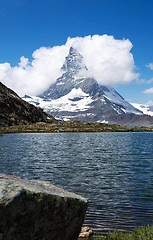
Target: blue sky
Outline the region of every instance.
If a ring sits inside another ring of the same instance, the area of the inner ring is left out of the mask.
[[[0,0],[0,63],[9,62],[13,68],[19,63],[21,56],[31,59],[33,52],[43,46],[46,47],[50,46],[51,47],[65,44],[69,36],[72,38],[98,34],[99,35],[107,34],[112,36],[116,39],[129,39],[133,46],[131,52],[133,55],[136,67],[136,72],[140,74],[138,79],[129,82],[125,84],[120,83],[114,86],[117,91],[125,98],[133,102],[144,103],[150,100],[153,100],[153,93],[144,93],[145,90],[153,87],[153,81],[150,80],[153,78],[153,70],[150,64],[150,68],[145,66],[153,62],[153,0],[70,0],[14,0]]]

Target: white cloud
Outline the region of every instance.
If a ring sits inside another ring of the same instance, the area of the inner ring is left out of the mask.
[[[136,84],[142,84],[146,82],[146,79],[141,78],[137,78],[135,81]]]
[[[145,66],[147,67],[152,70],[153,70],[153,63],[149,63],[149,64]]]
[[[132,45],[130,41],[125,39],[121,40],[117,40],[112,36],[104,35],[100,36],[95,34],[94,36],[78,37],[72,38],[68,38],[66,44],[61,46],[49,47],[42,47],[38,49],[32,54],[33,60],[29,63],[29,59],[22,56],[19,63],[17,67],[11,67],[9,63],[4,63],[0,64],[0,81],[15,91],[21,96],[25,94],[33,95],[37,95],[41,93],[54,83],[58,77],[60,77],[62,73],[61,68],[64,62],[65,58],[68,54],[70,46],[72,46],[78,50],[83,56],[85,65],[88,67],[90,76],[94,77],[98,82],[100,84],[105,84],[110,85],[126,83],[138,78],[139,73],[138,75],[135,71],[135,66],[133,56],[130,51],[131,51]]]
[[[74,41],[73,45],[77,48],[84,58],[85,63],[93,76],[100,84],[106,84],[111,85],[121,83],[125,83],[129,82],[138,77],[138,74],[134,73],[135,68],[133,56],[130,52],[132,45],[130,41],[125,39],[121,40],[117,40],[112,36],[105,35],[101,36],[97,35],[92,36],[94,37],[89,36],[82,38],[78,38]]]
[[[26,68],[29,62],[29,59],[24,57],[23,55],[20,59],[19,66],[22,68]]]
[[[149,100],[145,105],[150,106],[152,106],[153,105],[153,101]]]
[[[143,93],[149,94],[153,93],[153,86],[152,88],[146,89]]]
[[[152,78],[146,82],[149,84],[153,82],[153,78]]]

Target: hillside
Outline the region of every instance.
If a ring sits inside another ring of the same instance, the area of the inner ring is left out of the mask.
[[[46,113],[43,112],[43,110],[32,105],[21,99],[15,92],[8,88],[0,82],[0,126],[7,126],[15,125],[33,123],[40,122],[50,122],[54,121],[54,118]]]

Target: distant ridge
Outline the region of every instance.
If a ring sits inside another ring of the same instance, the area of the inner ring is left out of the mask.
[[[5,126],[9,125],[9,126],[13,125],[24,124],[40,122],[51,122],[56,120],[53,117],[48,114],[43,112],[43,110],[32,105],[28,103],[22,99],[12,90],[8,88],[3,84],[0,81],[0,126]]]

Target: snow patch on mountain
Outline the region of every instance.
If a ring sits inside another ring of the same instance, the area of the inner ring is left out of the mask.
[[[108,123],[108,121],[104,120],[100,121],[96,121],[99,123],[109,124]]]
[[[145,104],[131,103],[133,106],[143,112],[143,114],[144,114],[148,115],[153,116],[153,106],[152,106]]]
[[[48,111],[48,110],[52,109],[52,111],[58,111],[60,110],[70,112],[83,111],[87,110],[90,106],[88,105],[90,104],[94,101],[93,100],[87,93],[83,92],[81,88],[75,89],[77,88],[73,88],[68,94],[64,96],[57,99],[52,100],[48,101],[44,101],[42,98],[38,97],[33,97],[25,96],[23,99],[36,106],[38,106],[44,109],[44,111]]]

